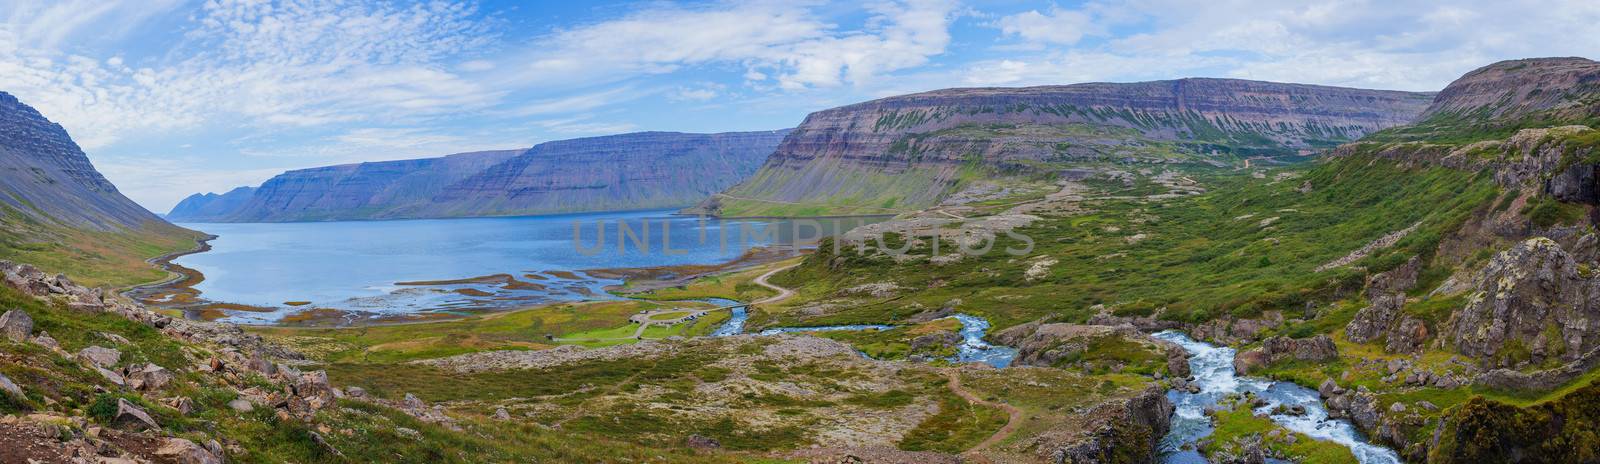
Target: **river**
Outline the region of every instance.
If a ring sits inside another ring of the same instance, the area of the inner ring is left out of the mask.
[[[982,318],[965,314],[957,314],[949,317],[960,322],[962,327],[959,331],[962,339],[957,348],[957,355],[949,359],[951,362],[962,363],[981,362],[997,368],[1007,368],[1017,355],[1017,350],[1011,347],[988,344],[984,339],[990,324]],[[896,326],[876,324],[856,324],[852,325],[771,328],[760,331],[759,335],[766,336],[789,333],[877,330],[889,330]],[[748,317],[744,307],[733,308],[733,317],[713,332],[712,336],[725,336],[743,333],[744,325]]]
[[[1251,392],[1268,402],[1256,410],[1258,414],[1266,414],[1279,405],[1302,405],[1307,412],[1302,416],[1272,414],[1267,417],[1284,428],[1317,439],[1331,441],[1349,447],[1361,464],[1400,464],[1400,460],[1394,451],[1371,443],[1347,420],[1330,419],[1317,391],[1291,383],[1251,377],[1237,377],[1233,371],[1234,348],[1216,346],[1194,340],[1181,332],[1165,331],[1153,335],[1158,338],[1176,343],[1188,352],[1191,372],[1200,391],[1196,393],[1169,391],[1168,396],[1176,407],[1172,419],[1171,431],[1162,441],[1163,462],[1170,464],[1201,464],[1207,461],[1191,447],[1213,432],[1210,420],[1205,414],[1206,409],[1216,406],[1220,400],[1230,395]]]

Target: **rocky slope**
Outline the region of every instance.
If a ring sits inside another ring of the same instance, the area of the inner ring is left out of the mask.
[[[700,134],[649,132],[548,142],[529,149],[466,153],[437,158],[342,165],[292,171],[276,176],[255,189],[191,196],[168,214],[170,220],[193,222],[273,222],[522,215],[590,211],[679,207],[692,204],[752,173],[787,131],[738,133]]]
[[[38,221],[53,222],[76,228],[103,230],[139,228],[151,222],[162,223],[158,217],[131,201],[94,168],[87,156],[69,136],[65,130],[10,94],[0,92],[0,187],[6,194],[0,200],[9,210]]]
[[[0,210],[0,258],[29,261],[54,272],[64,272],[93,285],[128,285],[162,278],[166,274],[143,261],[159,254],[189,249],[201,234],[171,225],[121,194],[94,166],[65,130],[13,96],[0,91]]]
[[[1600,106],[1600,63],[1588,59],[1572,57],[1568,58],[1546,58],[1502,61],[1472,71],[1453,82],[1440,92],[1435,102],[1422,116],[1423,120],[1444,116],[1468,117],[1483,119],[1513,119],[1552,113],[1568,117],[1592,117]]]
[[[1224,79],[1184,79],[1126,84],[1097,83],[1042,87],[950,89],[883,99],[812,113],[783,143],[755,176],[701,206],[730,216],[780,211],[799,215],[822,212],[887,212],[933,205],[974,179],[1058,170],[1058,164],[1109,163],[1156,163],[1291,154],[1333,145],[1412,120],[1429,104],[1431,94],[1353,89]]]

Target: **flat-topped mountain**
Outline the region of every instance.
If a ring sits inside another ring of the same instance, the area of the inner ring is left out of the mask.
[[[1040,167],[1040,163],[1157,162],[1289,154],[1337,145],[1375,131],[1411,121],[1430,104],[1432,93],[1369,90],[1227,79],[1182,79],[1135,83],[1092,83],[1043,87],[950,89],[886,98],[812,113],[785,141],[752,179],[733,188],[704,206],[728,215],[854,212],[933,205],[956,190],[980,170],[1008,172]]]
[[[1446,115],[1470,116],[1482,119],[1495,118],[1515,118],[1547,113],[1570,117],[1592,116],[1600,106],[1600,62],[1578,57],[1542,58],[1501,61],[1470,72],[1453,82],[1439,93],[1436,100],[1423,115],[1423,119]]]
[[[526,215],[592,211],[680,207],[690,205],[741,180],[755,170],[788,131],[705,134],[647,132],[547,142],[528,149],[466,153],[437,158],[352,164],[288,171],[253,189],[240,188],[226,194],[194,194],[169,213],[170,220],[186,222],[274,222]]]

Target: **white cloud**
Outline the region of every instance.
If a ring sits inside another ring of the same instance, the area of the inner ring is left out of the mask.
[[[111,144],[124,135],[143,131],[193,128],[223,116],[241,115],[245,124],[261,124],[265,130],[340,122],[407,120],[491,106],[503,91],[483,86],[446,69],[442,62],[458,58],[459,51],[486,48],[495,38],[468,6],[440,2],[406,7],[345,1],[294,1],[270,2],[218,0],[203,3],[185,42],[176,47],[173,57],[134,67],[119,56],[98,59],[50,48],[58,36],[33,32],[34,24],[53,24],[66,29],[55,34],[73,35],[87,23],[56,19],[61,7],[14,11],[10,21],[0,26],[0,88],[14,93],[70,129],[80,144],[91,150]],[[100,8],[90,8],[91,17],[103,16]],[[128,4],[111,2],[119,13]]]
[[[1195,76],[1228,77],[1347,86],[1436,91],[1465,72],[1497,60],[1544,56],[1600,56],[1600,3],[1589,0],[1522,0],[1443,3],[1417,0],[1382,1],[1372,0],[1230,0],[1201,3],[1185,0],[1098,0],[1076,10],[1031,11],[1005,17],[993,24],[1006,36],[1055,45],[1030,56],[1018,55],[969,63],[958,77],[970,83],[1021,85],[1068,83],[1087,80],[1137,80]],[[1091,18],[1091,25],[1081,25],[1084,17]]]
[[[594,109],[599,107],[632,100],[642,96],[646,92],[638,92],[630,87],[619,87],[611,89],[595,92],[572,95],[558,98],[541,100],[522,105],[501,114],[512,116],[528,116],[578,112]]]
[[[746,68],[745,77],[754,84],[796,89],[866,83],[882,74],[926,64],[930,57],[942,53],[950,41],[948,28],[955,15],[955,3],[944,0],[907,0],[870,6],[867,24],[858,30],[843,30],[814,16],[815,5],[804,2],[750,2],[698,8],[670,6],[647,9],[617,19],[560,30],[542,39],[517,78],[556,85],[673,72],[687,66],[729,62]]]
[[[1104,34],[1103,24],[1097,22],[1089,12],[1052,8],[1046,13],[1042,13],[1037,10],[1033,10],[1003,17],[996,24],[1004,35],[1016,36],[1035,44],[1072,45],[1077,43],[1087,35]]]
[[[703,102],[711,100],[726,92],[727,86],[713,82],[703,82],[692,86],[681,86],[667,93],[667,98],[673,101],[686,102]]]

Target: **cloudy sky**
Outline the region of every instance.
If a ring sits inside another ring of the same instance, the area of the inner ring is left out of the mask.
[[[1071,2],[916,0],[725,2],[409,2],[225,0],[0,0],[0,91],[10,92],[65,126],[103,172],[133,199],[161,213],[190,193],[257,184],[284,169],[534,145],[540,141],[645,130],[713,132],[793,127],[810,111],[887,95],[958,86],[1013,86],[1100,81],[1134,81],[1196,76],[1227,77],[1402,90],[1436,90],[1466,71],[1496,60],[1540,56],[1600,56],[1600,1],[1586,0],[1414,1],[1406,0],[1114,0]]]

